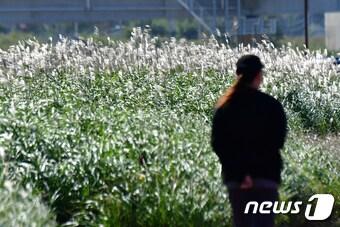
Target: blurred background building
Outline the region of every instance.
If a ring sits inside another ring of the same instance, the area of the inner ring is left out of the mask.
[[[127,37],[133,26],[151,25],[153,34],[166,37],[172,36],[196,39],[202,32],[209,33],[227,33],[231,36],[247,42],[266,33],[274,42],[294,41],[299,42],[303,40],[304,30],[304,0],[71,0],[0,0],[0,35],[12,33],[24,33],[40,37],[49,36],[56,36],[60,34],[75,36],[93,33],[94,26],[98,27],[103,34],[121,38]],[[309,0],[308,15],[308,27],[310,36],[317,46],[325,46],[325,13],[330,12],[340,11],[340,0]],[[340,26],[339,23],[331,23],[336,25]]]

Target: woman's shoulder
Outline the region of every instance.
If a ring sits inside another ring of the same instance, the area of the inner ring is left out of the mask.
[[[266,93],[262,91],[258,90],[257,93],[257,97],[262,101],[264,101],[268,103],[269,104],[281,106],[283,105],[274,97],[269,94]]]

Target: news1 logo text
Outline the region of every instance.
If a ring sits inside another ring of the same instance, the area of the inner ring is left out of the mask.
[[[294,201],[296,202],[289,201],[287,202],[283,201],[279,202],[277,201],[273,202],[269,201],[266,201],[259,203],[255,201],[251,201],[246,204],[244,214],[252,213],[254,214],[258,213],[263,214],[268,214],[272,213],[277,214],[297,214],[302,211],[301,207],[304,203],[301,201]],[[305,218],[314,221],[325,220],[331,215],[334,203],[334,197],[330,194],[315,194],[308,199],[308,203],[306,204],[305,213]]]

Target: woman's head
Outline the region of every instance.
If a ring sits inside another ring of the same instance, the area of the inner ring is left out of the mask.
[[[239,84],[240,86],[244,85],[248,86],[250,85],[254,87],[258,88],[262,81],[262,70],[264,66],[261,61],[260,58],[255,55],[248,54],[250,55],[245,55],[238,59],[237,63],[236,64],[236,75],[238,76]]]
[[[238,78],[237,79],[236,83],[228,89],[226,93],[219,99],[216,105],[217,109],[218,108],[222,106],[229,100],[233,97],[236,92],[237,94],[239,90],[240,91],[245,90],[242,88],[252,87],[256,89],[258,89],[263,80],[262,74],[262,70],[264,66],[258,57],[254,55],[245,55],[238,59],[238,60],[236,64],[236,74]]]
[[[238,60],[236,64],[236,74],[239,75],[251,76],[257,73],[263,69],[264,67],[259,57],[255,56],[257,55],[247,54],[249,55],[244,55],[240,58]]]

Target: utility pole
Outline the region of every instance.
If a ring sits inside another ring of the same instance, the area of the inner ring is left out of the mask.
[[[308,0],[304,0],[304,26],[305,40],[305,44],[306,48],[309,48],[309,41],[308,26]]]

